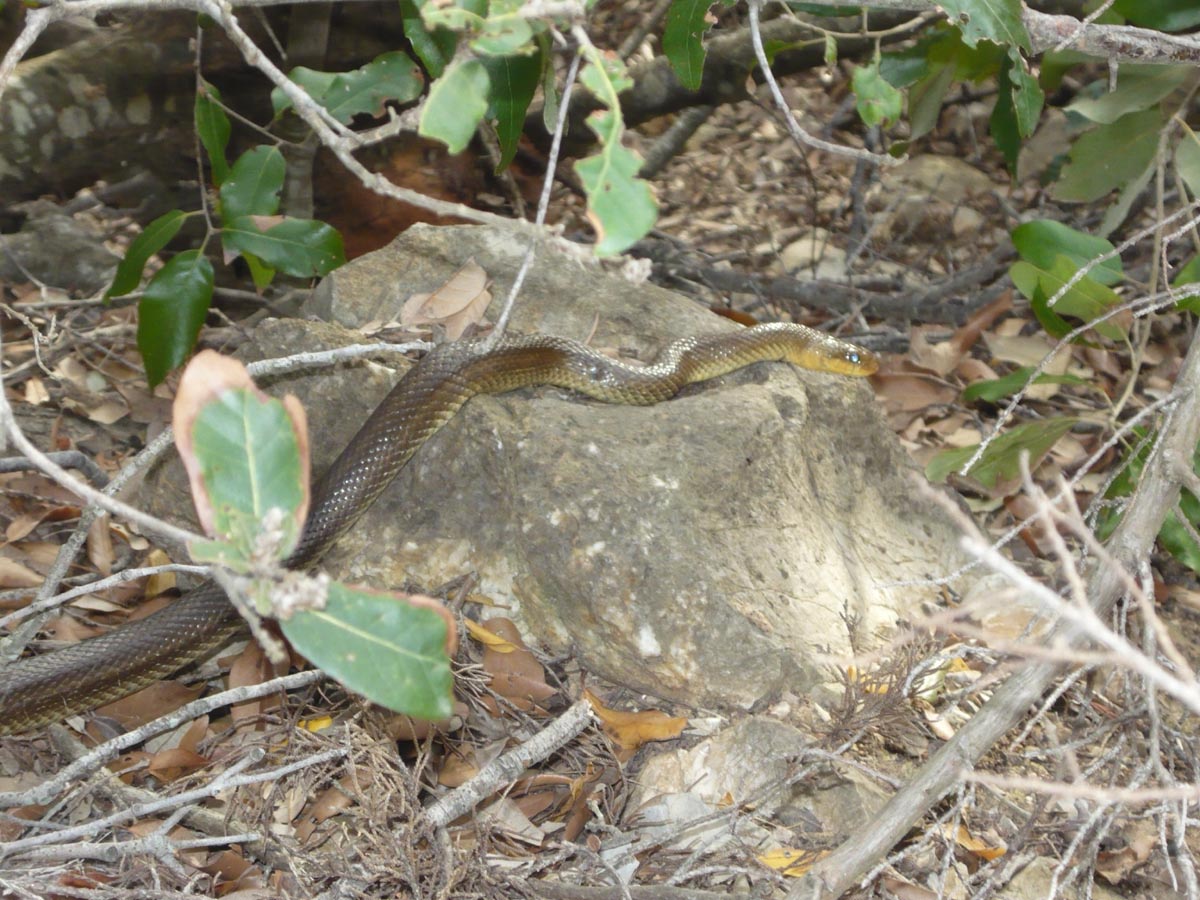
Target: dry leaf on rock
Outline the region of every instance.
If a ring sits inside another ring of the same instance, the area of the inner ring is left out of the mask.
[[[457,340],[469,327],[479,324],[493,296],[487,289],[489,279],[486,272],[472,257],[440,287],[430,294],[414,294],[405,301],[400,314],[400,323],[406,326],[437,324],[444,328],[448,339]]]
[[[670,740],[679,736],[687,725],[687,719],[682,717],[672,717],[658,710],[647,710],[640,712],[630,712],[607,708],[591,690],[585,690],[584,695],[591,705],[605,732],[621,749],[633,751],[646,742]]]

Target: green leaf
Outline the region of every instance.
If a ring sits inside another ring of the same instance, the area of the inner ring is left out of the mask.
[[[413,0],[399,0],[404,33],[415,53],[432,78],[440,77],[453,56],[458,37],[455,33],[443,28],[430,28],[425,25],[417,5]]]
[[[214,279],[212,266],[199,250],[189,250],[176,255],[151,279],[138,306],[137,344],[142,356],[149,384],[153,387],[162,382],[168,373],[183,362],[192,349],[211,303]]]
[[[662,39],[662,48],[681,84],[688,90],[697,91],[701,84],[706,53],[703,43],[703,36],[710,26],[708,19],[708,11],[712,5],[711,0],[673,0],[668,12]]]
[[[1107,91],[1107,81],[1101,82],[1095,88],[1105,91],[1095,97],[1084,94],[1065,107],[1068,112],[1074,112],[1096,123],[1110,124],[1130,113],[1146,110],[1178,88],[1194,75],[1195,70],[1193,66],[1140,65],[1128,64],[1120,66],[1116,90]]]
[[[219,103],[220,95],[216,87],[201,79],[196,95],[194,111],[194,119],[196,130],[210,163],[214,185],[219,187],[228,175],[229,167],[225,154],[231,133],[231,123]]]
[[[1131,211],[1135,202],[1144,191],[1157,171],[1157,159],[1152,159],[1140,173],[1123,185],[1115,200],[1109,203],[1097,228],[1097,234],[1104,236],[1111,234],[1119,228]]]
[[[1178,270],[1171,286],[1177,288],[1200,282],[1200,254],[1197,254]],[[1186,297],[1176,303],[1176,308],[1200,316],[1200,296]]]
[[[212,511],[212,535],[230,543],[241,556],[264,558],[280,562],[291,553],[299,539],[302,524],[297,514],[307,502],[306,468],[301,457],[303,438],[280,400],[262,395],[253,388],[225,389],[200,407],[191,423],[191,450],[198,465],[199,485]],[[269,533],[264,541],[264,525]]]
[[[452,155],[465,149],[475,132],[476,127],[486,113],[488,104],[489,80],[487,70],[479,60],[465,60],[453,64],[431,87],[420,117],[419,135],[444,142]]]
[[[256,289],[261,292],[273,281],[276,270],[251,253],[241,253],[245,261]]]
[[[501,157],[497,166],[497,172],[503,171],[515,157],[524,125],[524,117],[541,78],[543,59],[540,53],[532,56],[489,57],[483,60],[490,84],[491,108],[501,149]]]
[[[1157,108],[1126,115],[1112,124],[1099,126],[1078,138],[1070,153],[1070,162],[1063,168],[1061,176],[1053,191],[1056,199],[1074,202],[1089,202],[1099,199],[1137,177],[1150,163],[1157,149],[1159,134],[1164,121]]]
[[[489,14],[483,23],[480,34],[472,40],[470,45],[473,50],[484,56],[506,56],[519,54],[527,50],[534,36],[535,30],[543,28],[541,24],[519,13],[519,1],[510,13],[497,12],[497,7],[501,4],[496,0],[492,0]]]
[[[1059,222],[1048,220],[1037,220],[1022,224],[1014,229],[1011,236],[1014,246],[1021,258],[1044,270],[1051,269],[1057,256],[1065,256],[1078,270],[1098,258],[1114,251],[1114,246],[1107,240],[1079,231]],[[1090,268],[1089,276],[1100,283],[1111,286],[1120,282],[1123,278],[1121,258],[1117,254]]]
[[[417,98],[423,89],[424,81],[419,67],[402,51],[392,51],[380,55],[369,63],[357,69],[342,73],[329,73],[297,66],[287,76],[301,87],[336,119],[343,124],[349,124],[356,115],[362,114],[377,118],[385,113],[385,104],[389,101],[407,103]],[[291,107],[291,102],[278,87],[272,91],[272,101],[276,114]]]
[[[1017,47],[1028,52],[1032,49],[1030,39],[1022,21],[1020,0],[942,0],[938,5],[946,12],[949,22],[961,30],[964,41],[973,48],[979,40],[986,40],[999,44]]]
[[[588,196],[588,217],[597,233],[596,254],[600,257],[620,253],[646,235],[653,227],[657,217],[658,208],[648,183],[635,177],[641,166],[640,157],[618,143],[603,144],[601,152],[576,163],[575,169]],[[614,113],[592,113],[587,120],[596,131],[604,128],[603,119],[617,118]]]
[[[258,146],[242,154],[234,164],[227,178],[220,188],[220,210],[223,223],[228,224],[248,215],[272,215],[277,212],[285,174],[285,163],[282,153],[274,146]]]
[[[1179,141],[1175,148],[1174,159],[1175,168],[1181,178],[1194,198],[1200,198],[1200,137],[1185,124],[1181,124],[1181,133]]]
[[[1030,300],[1031,308],[1047,333],[1056,338],[1063,338],[1075,328],[1062,317],[1071,316],[1086,322],[1092,322],[1120,302],[1119,297],[1108,287],[1086,276],[1079,280],[1051,307],[1047,304],[1080,268],[1065,256],[1056,256],[1047,270],[1021,260],[1010,268],[1010,276],[1020,292]],[[1095,324],[1096,332],[1111,340],[1122,340],[1126,333],[1116,322],[1109,320]]]
[[[1035,132],[1044,106],[1045,96],[1036,78],[1029,70],[1023,58],[1013,49],[1010,53],[1011,67],[1001,70],[1008,73],[1010,83],[1011,99],[1018,127],[1018,132],[1021,138],[1028,138]]]
[[[1019,485],[1021,453],[1028,453],[1030,471],[1034,470],[1051,447],[1077,423],[1077,418],[1066,417],[1036,421],[1016,426],[993,440],[980,459],[966,474],[996,497],[1006,495]],[[932,482],[943,482],[951,474],[957,472],[971,459],[979,445],[974,446],[941,451],[926,466],[926,476]]]
[[[347,687],[392,710],[423,719],[443,719],[451,713],[453,680],[448,653],[450,639],[447,618],[436,610],[405,597],[350,588],[335,582],[330,585],[326,608],[319,610],[299,610],[280,624],[285,635],[298,651]]]
[[[137,288],[140,282],[143,270],[150,257],[162,250],[179,231],[187,217],[181,210],[173,210],[152,221],[130,244],[123,259],[119,264],[112,283],[104,296],[105,300],[124,295]]]
[[[952,61],[938,65],[932,69],[927,77],[915,84],[909,91],[909,101],[912,139],[916,140],[933,130],[939,120],[945,96],[953,82],[955,74],[955,66]]]
[[[1194,571],[1200,572],[1200,551],[1188,530],[1179,520],[1174,511],[1170,511],[1165,517],[1158,533],[1158,540],[1161,547],[1181,563]],[[1105,495],[1106,499],[1117,499],[1132,494],[1143,473],[1145,463],[1154,444],[1153,440],[1144,440],[1148,433],[1146,429],[1137,426],[1132,433],[1133,447],[1138,449],[1136,455],[1128,456],[1123,468]],[[1193,528],[1200,528],[1200,503],[1194,495],[1185,489],[1180,492],[1180,507],[1184,515]],[[1102,512],[1097,523],[1097,536],[1103,540],[1107,539],[1119,524],[1121,514],[1118,510],[1110,508]],[[1200,473],[1200,450],[1193,455],[1193,469]]]
[[[870,66],[854,66],[852,78],[852,89],[856,96],[857,109],[861,119],[869,126],[884,125],[897,121],[902,113],[903,99],[901,93],[881,76],[879,68],[879,59],[877,56]]]
[[[1114,10],[1136,25],[1168,32],[1182,31],[1200,25],[1200,8],[1194,0],[1117,0],[1113,6]]]
[[[1021,145],[1021,137],[1014,97],[1014,87],[1010,78],[1008,68],[1003,68],[998,75],[998,96],[989,120],[989,131],[997,147],[1004,157],[1006,168],[1012,177],[1016,175]]]
[[[657,219],[658,208],[648,184],[636,177],[642,162],[633,152],[622,146],[624,126],[620,110],[619,92],[633,85],[624,65],[616,58],[602,57],[593,50],[579,78],[584,85],[604,103],[607,109],[594,111],[586,121],[599,139],[599,152],[576,163],[575,168],[588,197],[588,217],[597,233],[596,256],[619,254],[649,232]]]
[[[972,402],[978,400],[993,403],[1018,392],[1028,385],[1031,374],[1035,371],[1033,367],[1021,367],[997,379],[980,381],[970,385],[962,392],[963,402]],[[1034,380],[1033,384],[1056,384],[1089,385],[1088,381],[1077,376],[1041,374]]]
[[[247,216],[236,220],[223,228],[222,237],[226,252],[252,253],[268,265],[291,276],[304,278],[324,275],[346,262],[342,241],[338,231],[326,223],[314,220],[286,218],[264,231],[260,229],[254,217]]]

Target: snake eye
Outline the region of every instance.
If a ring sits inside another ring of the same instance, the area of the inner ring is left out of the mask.
[[[856,351],[850,350],[845,355],[846,360],[851,363],[857,365],[861,364],[861,359],[860,354]]]

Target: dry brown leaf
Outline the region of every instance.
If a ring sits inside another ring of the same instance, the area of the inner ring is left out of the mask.
[[[758,861],[788,877],[801,877],[808,872],[817,861],[829,854],[828,850],[796,849],[779,847],[765,852],[757,857]]]
[[[544,669],[531,652],[523,643],[519,631],[511,620],[503,617],[496,617],[488,621],[488,631],[499,643],[491,641],[485,645],[482,662],[483,669],[490,675],[489,687],[499,695],[507,699],[520,709],[528,711],[536,707],[538,703],[556,695],[557,691],[547,683]]]
[[[161,750],[153,754],[149,762],[149,772],[157,777],[161,781],[168,783],[177,779],[182,776],[206,767],[210,762],[209,758],[193,751],[176,747]]]
[[[43,580],[41,575],[19,562],[6,556],[0,556],[0,588],[26,588],[39,586]]]
[[[246,645],[231,666],[229,677],[229,688],[234,688],[263,683],[280,674],[263,652],[256,641],[251,640]],[[271,694],[231,706],[231,716],[236,723],[252,724],[267,711],[277,708],[282,703],[278,694]]]
[[[177,581],[175,572],[162,572],[147,577],[143,593],[147,597],[155,597],[175,588]],[[148,555],[144,563],[146,567],[161,566],[171,563],[170,558],[165,551],[155,547]]]
[[[5,538],[7,542],[19,541],[33,531],[49,514],[52,510],[44,507],[33,513],[24,513],[12,519],[5,530]]]
[[[678,737],[687,725],[687,719],[682,717],[671,717],[658,710],[647,710],[640,712],[630,712],[607,708],[591,690],[585,690],[584,695],[591,705],[604,730],[617,745],[626,750],[636,749],[646,742],[668,740]]]
[[[24,392],[24,402],[34,406],[42,404],[49,400],[49,393],[43,381],[40,377],[35,375],[30,377],[25,383]]]
[[[115,556],[110,528],[110,519],[107,513],[102,513],[91,523],[86,541],[86,549],[89,562],[103,575],[107,576],[112,574],[112,566]]]
[[[954,841],[958,846],[970,853],[986,861],[992,861],[1004,855],[1007,849],[1003,842],[997,838],[993,843],[986,842],[972,835],[966,826],[961,824],[957,826],[947,824],[941,827],[943,834]]]
[[[503,654],[515,652],[521,642],[515,644],[500,636],[486,626],[467,618],[465,622],[469,635],[485,646]]]
[[[125,729],[130,730],[175,710],[200,696],[205,690],[205,684],[189,686],[177,681],[164,681],[152,685],[126,697],[98,708],[100,714],[117,720]]]
[[[886,888],[889,893],[901,900],[936,900],[940,895],[936,892],[890,874],[883,874],[880,881]]]
[[[124,403],[113,400],[105,400],[86,409],[86,417],[92,421],[105,425],[113,424],[128,415],[130,411],[128,406]]]
[[[938,325],[912,326],[908,357],[915,365],[944,377],[954,370],[966,351],[950,340],[942,340],[933,344],[929,339],[932,335],[945,334],[945,327]]]
[[[1125,830],[1126,846],[1119,850],[1098,852],[1096,863],[1096,871],[1112,885],[1120,884],[1139,866],[1147,861],[1158,845],[1159,834],[1153,821],[1140,820],[1130,823]]]
[[[472,257],[440,287],[430,294],[416,294],[409,297],[404,304],[399,317],[401,324],[408,326],[438,324],[442,326],[450,340],[456,340],[470,327],[479,323],[492,299],[491,293],[487,289],[489,279],[486,272]]]

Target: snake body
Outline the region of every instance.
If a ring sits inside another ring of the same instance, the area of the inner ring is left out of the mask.
[[[636,367],[613,360],[572,340],[543,335],[506,337],[485,351],[477,341],[442,345],[418,362],[383,400],[316,486],[301,540],[285,564],[292,568],[310,567],[359,518],[421,446],[476,394],[504,392],[535,385],[555,385],[610,403],[646,405],[669,399],[685,385],[717,377],[758,361],[783,360],[808,369],[851,375],[867,375],[877,370],[877,359],[871,352],[798,324],[769,324],[730,333],[681,339],[669,345],[652,366]],[[17,661],[0,672],[0,735],[25,731],[117,699],[146,686],[219,649],[242,630],[244,624],[220,587],[209,581],[153,615],[63,649]]]

